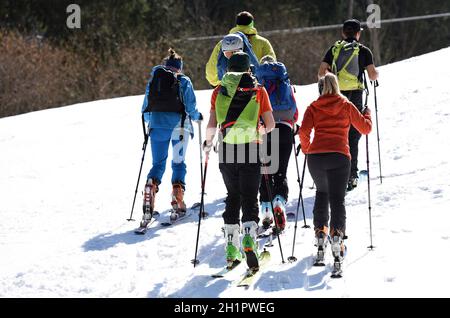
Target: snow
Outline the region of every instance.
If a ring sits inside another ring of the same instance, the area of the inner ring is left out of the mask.
[[[194,257],[197,226],[196,214],[176,226],[165,228],[157,224],[144,236],[133,235],[133,231],[139,222],[128,222],[142,151],[143,138],[139,112],[143,96],[137,96],[92,102],[0,119],[0,297],[306,297],[449,297],[450,278],[445,271],[450,260],[449,141],[450,68],[442,68],[442,61],[450,59],[450,47],[439,51],[381,67],[380,85],[377,91],[383,177],[383,185],[378,180],[379,167],[375,129],[369,137],[373,239],[374,251],[366,248],[370,245],[367,185],[364,181],[347,196],[347,255],[343,279],[330,279],[330,266],[320,268],[312,267],[313,247],[313,229],[302,229],[303,221],[300,213],[295,250],[298,262],[282,264],[278,243],[274,240],[271,263],[248,291],[235,286],[236,278],[242,274],[245,266],[238,267],[228,278],[213,280],[209,277],[224,265],[224,239],[221,231],[225,189],[218,167],[218,156],[211,154],[207,175],[206,209],[211,217],[202,221],[199,246],[199,265],[194,269],[190,261]],[[188,172],[186,201],[189,206],[200,200],[200,167],[198,137],[197,133],[189,146],[187,157]],[[168,218],[171,173],[169,164],[158,194],[156,209],[162,213],[161,220]],[[297,86],[297,98],[301,112],[317,96],[317,86]],[[312,225],[312,211],[314,192],[310,176],[307,172],[303,194],[308,225]],[[290,200],[288,210],[295,211],[299,189],[296,180],[295,162],[292,157],[289,167]],[[280,237],[285,260],[291,255],[294,225],[291,221],[285,234]],[[150,155],[147,154],[133,218],[140,219],[143,181],[150,167]],[[200,110],[207,115],[211,90],[196,92]],[[365,137],[360,142],[359,169],[365,169]],[[368,101],[374,118],[373,89]],[[300,155],[299,164],[301,169],[304,158]],[[329,249],[326,261],[332,262]]]

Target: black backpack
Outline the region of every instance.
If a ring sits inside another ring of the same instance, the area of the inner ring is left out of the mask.
[[[152,80],[150,84],[148,96],[148,105],[144,112],[176,112],[185,115],[185,108],[180,93],[180,82],[175,73],[168,69],[163,67],[160,67],[154,72]]]

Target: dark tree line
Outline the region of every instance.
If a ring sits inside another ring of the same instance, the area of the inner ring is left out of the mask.
[[[426,0],[329,0],[325,1],[305,0],[248,0],[244,2],[235,0],[124,0],[1,0],[0,5],[0,33],[2,61],[0,65],[0,116],[95,99],[143,93],[147,76],[152,65],[159,62],[171,45],[185,57],[185,71],[193,80],[196,88],[208,88],[204,75],[204,67],[211,51],[217,40],[185,41],[189,37],[226,34],[234,24],[236,13],[245,10],[252,12],[255,17],[255,27],[260,31],[342,23],[350,14],[364,22],[367,17],[366,6],[373,2],[380,6],[382,19],[446,12],[450,12],[450,1]],[[449,17],[430,20],[385,24],[377,33],[379,48],[379,60],[375,64],[385,64],[448,46],[450,42],[450,28]],[[335,30],[273,36],[268,37],[276,51],[278,58],[286,64],[294,83],[304,84],[316,81],[317,67],[324,52],[340,35],[340,30]],[[81,29],[70,29],[66,27],[66,8],[71,2],[81,6]],[[373,41],[369,32],[364,32],[362,42],[370,46]],[[47,79],[54,84],[41,86],[38,81]],[[34,85],[25,83],[21,77],[26,76]],[[24,72],[13,72],[20,67]],[[19,96],[19,91],[30,96]]]

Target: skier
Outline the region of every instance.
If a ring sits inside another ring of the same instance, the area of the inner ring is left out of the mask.
[[[216,62],[216,71],[215,76],[220,80],[227,71],[227,67],[228,59],[236,52],[242,51],[248,54],[250,58],[250,62],[254,67],[258,67],[258,61],[247,38],[244,34],[240,32],[229,34],[224,37],[221,42],[221,50],[222,54],[219,54],[215,62],[210,59],[207,63],[212,63]]]
[[[365,46],[359,43],[362,29],[359,21],[355,19],[351,19],[344,22],[342,30],[343,40],[337,42],[327,51],[319,68],[318,75],[319,78],[323,76],[330,71],[337,75],[341,92],[345,96],[361,111],[363,107],[362,97],[364,88],[364,83],[363,78],[365,69],[367,69],[368,75],[370,80],[374,81],[378,79],[378,72],[374,65],[372,52]],[[351,170],[346,191],[350,191],[356,187],[358,182],[358,145],[361,135],[354,127],[351,127],[348,135],[351,158]]]
[[[261,167],[258,155],[258,145],[261,141],[260,136],[270,132],[275,125],[268,95],[264,87],[258,86],[256,80],[251,74],[249,56],[243,52],[239,52],[232,55],[228,62],[228,72],[224,76],[221,84],[213,91],[209,121],[207,127],[206,139],[203,144],[204,151],[209,153],[218,125],[220,130],[219,141],[220,162],[219,167],[227,189],[226,208],[223,214],[225,235],[227,240],[226,249],[226,257],[227,263],[230,268],[242,260],[239,235],[240,231],[240,209],[242,208],[242,224],[244,231],[242,243],[248,267],[252,270],[259,269],[258,256],[258,249],[256,238],[259,219],[258,214],[258,190],[261,178]],[[259,117],[262,117],[265,127],[259,124]]]
[[[298,118],[298,112],[293,89],[290,83],[286,68],[283,63],[275,61],[272,56],[269,55],[262,58],[260,65],[256,73],[259,82],[265,87],[269,94],[270,99],[276,126],[277,138],[271,139],[275,131],[264,136],[268,154],[274,160],[278,160],[278,170],[269,176],[269,186],[271,190],[272,197],[269,197],[266,181],[262,180],[260,188],[260,216],[263,228],[268,229],[273,223],[273,214],[276,218],[276,225],[272,230],[280,232],[284,230],[286,222],[286,210],[285,206],[288,199],[288,194],[289,190],[286,176],[288,164],[292,149],[293,135],[293,126]],[[272,205],[275,210],[272,212]]]
[[[230,34],[242,34],[244,37],[244,41],[249,42],[250,49],[243,48],[243,51],[250,55],[250,63],[256,66],[261,58],[267,55],[271,55],[276,60],[276,56],[270,42],[265,38],[257,34],[257,30],[254,26],[254,19],[250,12],[242,11],[236,17],[236,26],[229,31]],[[221,78],[217,67],[220,56],[222,41],[219,41],[214,48],[206,65],[206,78],[211,86],[215,87],[220,84]]]
[[[352,124],[361,134],[368,134],[371,130],[371,120],[370,111],[367,107],[361,114],[354,104],[340,93],[337,77],[333,73],[328,73],[319,80],[323,88],[321,96],[306,109],[299,132],[302,150],[307,157],[308,168],[317,188],[313,211],[313,220],[318,248],[318,255],[319,261],[323,261],[323,254],[326,247],[328,235],[328,224],[330,219],[330,235],[332,242],[332,250],[336,262],[341,263],[344,257],[345,247],[343,241],[345,235],[346,213],[344,201],[348,177],[350,170],[350,155],[348,143],[348,132]],[[311,129],[314,129],[314,138],[312,144],[310,140]],[[331,219],[328,210],[329,204],[331,211]]]
[[[172,161],[172,192],[171,201],[172,211],[170,217],[171,221],[175,221],[186,214],[186,205],[184,201],[186,166],[184,161],[189,139],[188,134],[193,138],[193,129],[191,120],[202,121],[202,114],[197,110],[194,89],[190,79],[182,73],[183,65],[182,57],[177,54],[173,49],[169,49],[169,55],[163,60],[163,64],[154,67],[147,85],[142,110],[150,131],[149,135],[152,155],[152,168],[148,174],[144,192],[144,198],[143,207],[144,213],[141,227],[151,219],[154,208],[155,197],[165,171],[169,145],[172,141],[173,156]]]

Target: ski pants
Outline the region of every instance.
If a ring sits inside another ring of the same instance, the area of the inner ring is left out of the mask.
[[[348,157],[340,153],[322,153],[320,154],[311,154],[307,156],[307,162],[310,173],[317,187],[313,211],[313,222],[315,228],[320,228],[327,225],[330,220],[329,228],[339,230],[345,233],[346,221],[345,196],[350,169],[350,161]],[[331,217],[328,210],[330,205]]]
[[[189,133],[185,131],[182,140],[180,140],[180,129],[169,129],[153,128],[150,133],[150,140],[152,156],[152,167],[146,179],[155,178],[159,184],[160,183],[164,174],[166,167],[166,163],[168,156],[168,149],[171,142],[172,144],[172,184],[180,182],[184,185],[186,172],[185,156],[189,139]]]
[[[275,174],[270,174],[268,179],[270,188],[273,196],[270,199],[267,189],[267,185],[264,177],[262,178],[259,190],[260,194],[260,202],[269,202],[273,200],[276,195],[281,195],[287,202],[289,189],[286,175],[289,161],[293,145],[293,133],[291,128],[285,124],[281,123],[277,123],[275,129],[278,129],[278,140],[272,140],[273,131],[265,136],[264,141],[267,146],[267,155],[273,157],[272,160],[278,160],[278,170]]]
[[[362,135],[351,125],[349,132],[349,145],[350,149],[351,159],[350,177],[355,178],[358,176],[358,149],[359,141]],[[362,99],[363,99],[363,90],[355,90],[353,91],[342,91],[341,93],[349,99],[358,109],[358,110],[362,111],[363,103]]]
[[[250,162],[239,163],[232,160],[230,162],[222,161],[219,164],[219,168],[223,178],[227,191],[227,197],[225,201],[226,205],[225,211],[222,216],[225,224],[239,224],[240,218],[240,211],[242,207],[242,223],[249,221],[255,221],[258,225],[259,221],[258,191],[261,179],[261,165],[258,159],[258,163],[248,163]]]

